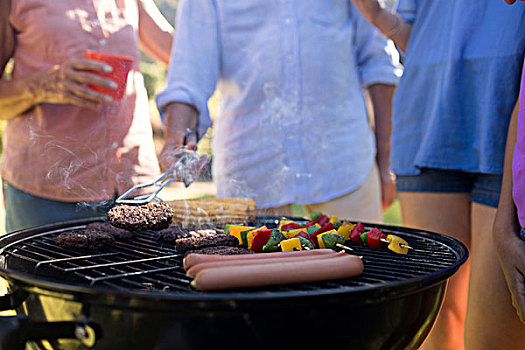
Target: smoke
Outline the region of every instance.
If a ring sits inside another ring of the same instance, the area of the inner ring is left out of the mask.
[[[267,115],[268,123],[278,128],[286,126],[293,122],[294,118],[297,118],[298,110],[298,104],[294,101],[292,96],[288,96],[288,101],[283,98],[283,92],[276,82],[268,82],[263,85],[264,100],[261,106],[261,110]]]

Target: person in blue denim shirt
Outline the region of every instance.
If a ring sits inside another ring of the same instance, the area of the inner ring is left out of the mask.
[[[522,336],[524,329],[513,310],[497,258],[492,239],[492,228],[500,191],[506,135],[511,113],[515,105],[519,88],[519,75],[525,51],[525,12],[524,8],[512,9],[501,1],[483,0],[399,0],[396,14],[386,10],[375,0],[352,0],[368,20],[394,41],[405,54],[405,70],[394,98],[392,142],[392,167],[396,177],[404,225],[447,234],[459,239],[469,247],[471,258],[451,279],[439,318],[424,346],[425,349],[523,349]]]
[[[174,161],[186,130],[198,126],[201,136],[211,124],[207,102],[217,86],[221,93],[220,109],[214,123],[212,147],[213,153],[213,177],[219,197],[249,197],[255,200],[257,208],[268,214],[290,215],[292,203],[304,204],[309,212],[321,211],[344,218],[380,223],[382,204],[387,207],[394,198],[395,189],[390,170],[390,149],[391,97],[401,71],[393,44],[372,27],[347,0],[270,1],[256,0],[231,1],[211,0],[184,0],[179,2],[176,23],[176,36],[171,57],[167,88],[157,96],[157,103],[166,120],[166,142],[159,161],[167,167]],[[374,131],[369,124],[364,95],[365,88],[370,94],[374,115]]]

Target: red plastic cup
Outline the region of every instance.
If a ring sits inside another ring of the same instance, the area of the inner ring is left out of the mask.
[[[95,74],[113,80],[117,85],[116,89],[110,89],[95,85],[88,84],[88,87],[96,91],[109,95],[115,100],[119,100],[123,98],[127,83],[127,76],[132,67],[133,61],[132,57],[113,54],[91,51],[86,51],[85,58],[100,61],[101,61],[110,65],[114,69],[109,73],[92,72]]]

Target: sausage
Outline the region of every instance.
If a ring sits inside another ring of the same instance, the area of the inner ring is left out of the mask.
[[[285,262],[298,261],[302,261],[315,259],[319,259],[328,258],[339,254],[331,249],[331,253],[327,254],[320,254],[303,256],[299,255],[287,256],[277,256],[270,259],[257,259],[235,260],[220,260],[208,262],[201,263],[192,266],[186,271],[186,275],[193,278],[197,275],[197,273],[205,269],[215,267],[234,266],[245,265],[264,264]],[[264,255],[271,254],[269,253],[265,253]]]
[[[183,266],[185,270],[187,270],[194,265],[206,262],[217,261],[238,260],[265,259],[269,259],[277,257],[309,256],[311,255],[330,254],[334,252],[334,251],[330,249],[317,249],[313,250],[310,250],[287,252],[259,253],[239,255],[217,255],[195,254],[189,254],[184,258],[183,262]]]
[[[230,266],[209,268],[199,272],[191,283],[194,288],[201,291],[209,291],[272,285],[302,283],[354,277],[360,275],[364,268],[362,260],[357,256],[349,255],[343,252],[341,252],[330,258],[273,263],[267,263],[251,265]]]

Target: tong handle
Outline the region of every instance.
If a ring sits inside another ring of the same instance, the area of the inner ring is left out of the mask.
[[[192,129],[188,129],[183,139],[182,152],[182,156],[180,161],[160,176],[159,178],[152,182],[148,183],[135,185],[115,200],[115,204],[145,204],[153,200],[162,201],[161,199],[157,198],[157,194],[167,185],[175,179],[179,171],[180,167],[184,167],[186,162],[185,157],[186,148],[189,137],[194,134],[198,142],[199,136],[198,127]],[[139,189],[152,186],[159,186],[153,193],[141,195],[128,199],[127,197],[138,189]],[[191,184],[183,172],[182,172],[181,176],[184,183],[187,188]]]
[[[198,143],[199,138],[199,134],[198,127],[196,127],[192,129],[187,129],[187,131],[183,139],[183,150],[185,150],[189,136],[195,134],[195,136]]]

